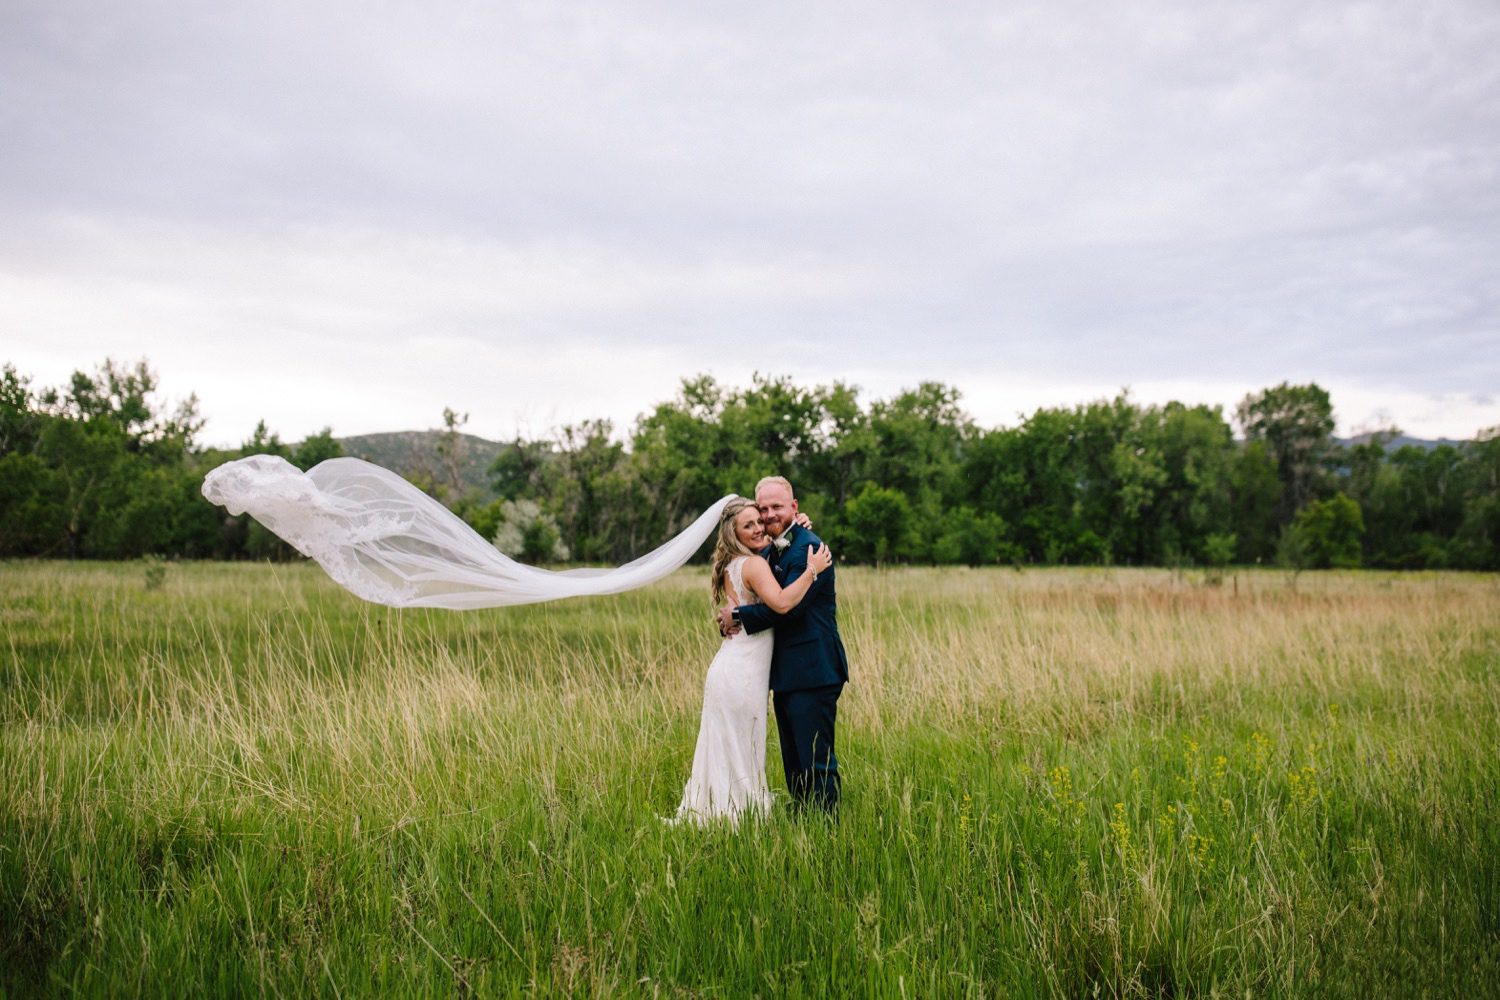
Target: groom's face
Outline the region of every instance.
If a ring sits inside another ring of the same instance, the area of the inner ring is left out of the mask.
[[[777,484],[767,484],[756,493],[756,503],[761,515],[761,524],[769,537],[774,538],[780,535],[792,524],[798,509],[797,502],[789,490]]]

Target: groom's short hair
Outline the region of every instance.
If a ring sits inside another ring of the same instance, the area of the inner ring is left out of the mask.
[[[781,476],[768,476],[760,479],[757,483],[755,489],[755,494],[758,495],[762,488],[768,485],[777,485],[785,488],[789,496],[796,497],[789,480]]]

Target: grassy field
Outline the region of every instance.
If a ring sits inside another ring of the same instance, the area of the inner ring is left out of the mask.
[[[140,565],[9,563],[0,567],[0,983],[4,994],[179,995],[1099,996],[1468,996],[1500,994],[1500,581],[1495,576],[1346,574],[1241,573],[1217,587],[1164,571],[841,571],[842,623],[854,675],[839,714],[845,805],[840,821],[790,818],[701,831],[665,827],[689,770],[704,670],[716,645],[701,569],[628,595],[483,613],[395,612],[357,602],[309,566],[172,565],[154,589]]]

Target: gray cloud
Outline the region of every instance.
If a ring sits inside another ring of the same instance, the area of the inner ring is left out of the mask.
[[[171,1],[128,6],[61,1],[0,9],[0,124],[11,138],[0,158],[0,324],[9,358],[47,378],[113,354],[149,354],[166,375],[191,370],[218,432],[232,438],[257,405],[273,424],[313,420],[353,432],[440,409],[461,394],[498,427],[519,411],[566,415],[608,397],[623,422],[698,369],[741,378],[758,367],[823,381],[859,372],[872,388],[938,376],[966,388],[977,413],[1012,414],[995,396],[1064,403],[1093,386],[1153,386],[1210,396],[1300,377],[1342,386],[1358,421],[1384,404],[1395,420],[1458,436],[1500,421],[1500,277],[1500,10],[1486,2],[1056,4],[764,7],[730,16],[698,5],[278,6],[236,10]],[[247,343],[329,403],[324,410],[254,397],[222,360]],[[409,361],[415,344],[468,345],[442,358],[484,357],[488,379]],[[370,402],[372,384],[410,401],[410,410]]]

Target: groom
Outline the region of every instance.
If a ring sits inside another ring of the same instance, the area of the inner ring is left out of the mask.
[[[848,676],[847,659],[837,626],[834,566],[821,572],[803,600],[786,614],[778,614],[759,604],[720,609],[719,626],[727,635],[742,628],[752,634],[774,626],[775,632],[770,681],[786,779],[795,809],[811,805],[833,812],[839,802],[840,780],[834,748],[837,702]],[[783,477],[766,477],[757,484],[755,497],[763,526],[773,544],[763,553],[780,585],[785,587],[805,573],[809,548],[823,542],[809,530],[794,523],[799,508],[790,483]]]

